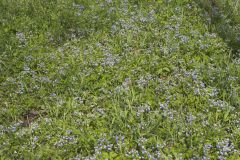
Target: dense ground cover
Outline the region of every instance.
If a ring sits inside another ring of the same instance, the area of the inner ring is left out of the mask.
[[[95,1],[75,0],[63,1],[27,0],[12,1],[0,0],[0,7],[0,74],[0,158],[6,159],[145,159],[238,159],[240,152],[240,114],[239,110],[240,98],[240,64],[239,59],[233,59],[231,49],[217,33],[210,32],[207,14],[192,0],[152,1],[124,0],[120,1],[102,0]]]

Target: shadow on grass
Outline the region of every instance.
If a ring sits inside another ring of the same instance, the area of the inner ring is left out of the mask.
[[[233,0],[199,0],[201,1],[197,1],[197,2],[202,9],[206,11],[207,15],[209,18],[208,24],[209,28],[210,31],[213,32],[217,33],[228,45],[232,50],[233,56],[235,57],[239,57],[240,55],[240,16],[238,12],[238,9],[240,9],[240,5],[236,5],[236,3],[240,3],[239,1]],[[233,4],[235,4],[235,5],[234,7]]]

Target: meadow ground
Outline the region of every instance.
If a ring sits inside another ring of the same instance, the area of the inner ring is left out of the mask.
[[[210,15],[193,0],[162,0],[154,1],[126,0],[98,0],[94,1],[78,0],[20,0],[16,1],[0,0],[0,154],[0,159],[119,159],[232,159],[240,159],[240,59],[234,42],[233,48],[216,27],[210,28],[213,24],[209,22]],[[228,24],[237,28],[235,24]]]

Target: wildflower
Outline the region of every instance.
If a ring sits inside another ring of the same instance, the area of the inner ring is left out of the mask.
[[[163,110],[167,109],[168,107],[169,106],[165,103],[166,104],[161,103],[160,105],[160,109]]]
[[[191,124],[192,124],[192,122],[197,118],[191,114],[187,116],[187,122]]]
[[[24,33],[22,32],[17,32],[16,35],[18,39],[20,42],[20,43],[25,44],[26,43],[26,39]]]
[[[225,156],[226,158],[229,154],[230,153],[234,152],[234,147],[233,143],[228,139],[226,139],[217,143],[216,148],[218,149],[219,157],[220,159],[220,157],[224,159],[225,159]]]

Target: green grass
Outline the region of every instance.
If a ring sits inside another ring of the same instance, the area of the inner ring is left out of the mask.
[[[240,64],[238,59],[233,59],[232,49],[215,30],[209,29],[208,16],[204,15],[204,10],[194,1],[188,0],[160,1],[114,1],[106,0],[92,1],[78,0],[60,1],[30,0],[8,1],[0,0],[0,7],[0,45],[0,158],[5,159],[205,159],[238,159],[240,152],[240,121],[239,117],[240,91]]]

